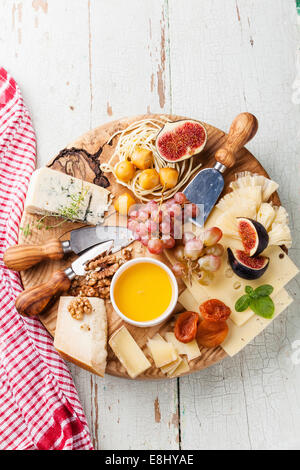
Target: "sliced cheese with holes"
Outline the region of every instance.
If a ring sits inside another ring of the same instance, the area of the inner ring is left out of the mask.
[[[228,321],[229,331],[228,336],[222,344],[222,347],[229,356],[233,356],[239,352],[247,344],[266,328],[272,321],[275,318],[289,306],[293,301],[293,300],[284,288],[274,297],[275,309],[275,313],[273,319],[266,319],[259,316],[255,315],[246,323],[242,326],[238,326],[229,319]]]
[[[123,326],[115,332],[111,337],[109,341],[109,345],[117,357],[125,368],[131,378],[135,378],[149,368],[151,364],[125,326]]]
[[[32,214],[64,216],[73,220],[77,220],[96,225],[102,222],[105,211],[107,211],[110,203],[109,198],[110,192],[99,186],[82,180],[49,168],[40,168],[33,173],[30,182],[25,203],[25,207],[26,211]]]
[[[173,332],[169,332],[165,334],[165,336],[166,340],[173,345],[178,354],[183,354],[187,355],[189,361],[194,359],[200,356],[201,354],[198,344],[196,340],[194,340],[188,343],[183,343],[177,340],[176,336]],[[190,295],[192,298],[191,294]]]
[[[160,368],[176,360],[178,356],[173,345],[167,342],[158,334],[157,334],[152,338],[148,340],[147,344],[152,357],[155,363],[156,367]]]
[[[227,323],[229,327],[229,332],[227,337],[221,346],[229,356],[233,356],[243,349],[244,347],[260,333],[281,313],[291,304],[293,300],[284,288],[274,297],[275,309],[275,313],[273,319],[265,319],[254,314],[250,319],[241,326],[237,326],[234,322],[229,319]],[[188,308],[182,300],[181,302],[184,308]],[[191,302],[190,298],[188,302]],[[191,293],[189,293],[190,297]]]
[[[181,362],[182,360],[182,358],[178,356],[176,360],[166,365],[161,367],[161,371],[166,374],[172,374]]]
[[[208,299],[217,298],[229,306],[232,312],[231,318],[234,323],[239,326],[247,322],[255,314],[249,309],[240,313],[235,311],[235,303],[245,292],[245,286],[249,285],[254,288],[264,284],[269,284],[273,286],[274,290],[272,295],[273,299],[279,291],[294,277],[298,274],[299,270],[286,253],[279,246],[270,246],[262,253],[270,258],[270,263],[268,268],[263,276],[256,280],[251,281],[242,279],[233,273],[227,262],[227,253],[225,252],[220,270],[216,272],[213,280],[209,286],[201,286],[194,277],[191,284],[186,280],[186,285],[199,305]]]
[[[60,297],[57,319],[54,346],[64,358],[88,370],[101,376],[105,373],[107,353],[107,322],[105,304],[102,299],[89,297],[88,299],[92,307],[92,312],[89,314],[85,314],[81,320],[74,319],[68,310],[68,306],[74,298],[70,296]]]
[[[187,358],[183,358],[182,362],[179,365],[172,374],[169,375],[170,378],[173,378],[179,376],[188,372],[189,372],[190,368],[186,359]]]

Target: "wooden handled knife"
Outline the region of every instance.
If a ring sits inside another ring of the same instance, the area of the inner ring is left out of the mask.
[[[114,241],[116,244],[120,243],[125,246],[134,241],[133,233],[125,227],[111,226],[99,226],[92,227],[85,227],[71,231],[70,240],[66,241],[61,241],[57,239],[52,239],[41,245],[16,245],[7,249],[3,257],[5,265],[12,270],[19,271],[25,270],[37,264],[43,260],[49,259],[56,260],[62,259],[67,254],[72,253],[79,254],[91,247],[110,240]]]

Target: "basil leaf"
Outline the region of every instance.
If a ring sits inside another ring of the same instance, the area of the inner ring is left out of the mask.
[[[251,299],[248,294],[244,295],[237,300],[235,304],[235,310],[238,312],[242,312],[246,310],[249,306],[251,301]]]
[[[255,313],[260,316],[268,319],[272,318],[275,310],[275,307],[273,301],[269,296],[264,296],[266,297],[260,297],[251,300],[250,307],[254,312]]]
[[[268,296],[273,292],[274,288],[270,285],[262,285],[255,289],[254,293],[259,297],[263,297]]]
[[[254,291],[252,287],[250,286],[246,286],[245,288],[245,292],[249,295],[253,294]]]

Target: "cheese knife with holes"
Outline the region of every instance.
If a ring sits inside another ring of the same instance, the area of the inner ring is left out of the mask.
[[[205,222],[216,203],[224,188],[224,182],[223,173],[229,168],[233,167],[236,161],[237,154],[244,146],[247,142],[253,138],[257,131],[258,127],[258,123],[256,117],[249,113],[240,113],[234,120],[231,125],[229,132],[223,145],[217,151],[215,155],[216,163],[213,168],[207,168],[200,171],[192,180],[183,191],[189,201],[202,207],[201,215],[196,219],[190,218],[189,221],[198,225],[202,226]]]

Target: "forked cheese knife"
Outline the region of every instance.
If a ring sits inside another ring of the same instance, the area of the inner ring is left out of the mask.
[[[258,128],[258,123],[256,117],[249,113],[241,113],[236,117],[232,123],[226,140],[222,147],[218,149],[215,155],[216,163],[213,168],[202,169],[187,186],[183,192],[189,201],[198,205],[203,205],[203,210],[201,214],[201,223],[194,219],[189,220],[197,225],[203,225],[216,203],[224,188],[224,181],[223,174],[226,169],[233,167],[236,161],[236,153],[249,141],[255,136]]]
[[[34,316],[40,314],[49,304],[53,297],[67,291],[70,287],[71,281],[76,275],[81,276],[86,275],[85,267],[88,262],[101,254],[109,251],[114,253],[127,246],[132,242],[125,241],[116,243],[109,241],[105,242],[98,245],[85,252],[78,258],[74,261],[70,267],[63,271],[56,271],[47,282],[37,286],[26,289],[16,298],[16,308],[21,315],[26,316]]]
[[[8,248],[4,254],[3,260],[6,266],[11,269],[17,271],[22,271],[27,269],[46,259],[58,260],[71,253],[80,254],[89,248],[104,242],[112,240],[118,243],[120,239],[122,243],[134,241],[133,233],[125,227],[111,226],[104,226],[101,225],[93,227],[84,227],[71,231],[70,240],[66,241],[61,241],[57,239],[51,239],[45,243],[40,245],[17,245]]]

